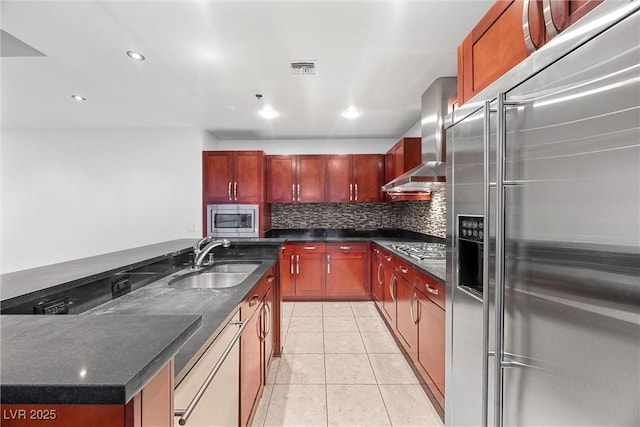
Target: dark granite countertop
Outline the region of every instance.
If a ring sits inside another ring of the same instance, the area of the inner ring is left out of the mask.
[[[9,404],[125,404],[172,358],[200,325],[201,321],[199,315],[169,316],[148,315],[111,316],[56,316],[6,315],[0,316],[0,329],[3,343],[0,357],[1,367],[1,403]]]
[[[171,256],[190,251],[196,240],[192,239],[179,239],[171,241],[89,257],[71,261],[14,272],[0,275],[0,308],[18,304],[25,299],[33,299],[41,297],[48,293],[58,292],[85,284],[124,270],[147,264]]]
[[[180,271],[90,310],[79,316],[85,317],[106,314],[166,315],[183,314],[202,315],[202,326],[182,347],[175,357],[176,382],[180,382],[200,356],[222,331],[224,327],[233,316],[247,295],[271,266],[278,261],[280,242],[258,241],[250,242],[233,242],[230,249],[219,248],[215,250],[215,261],[252,260],[263,263],[239,285],[230,288],[214,289],[177,289],[168,285],[171,280],[189,271],[189,269]]]

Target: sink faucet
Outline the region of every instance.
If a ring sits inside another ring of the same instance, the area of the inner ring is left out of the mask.
[[[200,269],[205,258],[214,248],[221,246],[227,249],[230,245],[230,241],[225,239],[221,240],[212,240],[211,236],[202,239],[194,245],[194,258],[193,269]],[[207,243],[204,248],[200,249],[203,243]]]

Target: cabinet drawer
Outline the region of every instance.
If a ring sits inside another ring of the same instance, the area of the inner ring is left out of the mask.
[[[325,243],[321,242],[308,242],[310,243],[298,244],[292,245],[294,252],[298,254],[308,253],[312,253],[325,254]]]
[[[402,277],[409,282],[412,283],[414,282],[416,273],[417,273],[416,269],[412,265],[412,264],[402,259],[396,257],[392,262],[392,266],[397,275]]]
[[[274,268],[272,266],[263,276],[248,294],[240,309],[241,316],[241,320],[245,320],[250,319],[257,309],[264,298],[267,292],[274,282],[275,280]]]
[[[369,243],[356,243],[348,242],[346,243],[330,243],[326,244],[326,253],[332,254],[335,253],[353,254],[360,253],[369,253]]]
[[[445,309],[445,300],[446,296],[444,284],[434,279],[422,272],[416,270],[414,278],[414,285],[417,290],[430,299],[443,309]]]

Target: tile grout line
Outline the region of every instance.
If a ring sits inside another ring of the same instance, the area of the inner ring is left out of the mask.
[[[371,362],[369,350],[365,347],[366,355],[368,360],[376,382],[376,386],[380,395],[390,426],[393,427],[393,423],[390,416],[384,397],[381,390],[378,378]],[[361,336],[361,340],[363,340],[363,346],[365,341],[362,339],[362,332],[358,323],[357,326]],[[357,324],[357,319],[356,322]]]

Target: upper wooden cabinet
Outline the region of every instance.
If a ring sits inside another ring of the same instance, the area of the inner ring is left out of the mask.
[[[205,203],[264,203],[264,164],[265,154],[261,151],[204,151],[203,156],[203,196]]]
[[[398,141],[385,155],[385,184],[422,163],[422,158],[421,137],[405,137]],[[385,193],[385,201],[415,200],[431,200],[431,193],[404,193]]]
[[[376,154],[367,154],[363,155],[337,155],[325,156],[326,174],[325,201],[338,203],[359,202],[380,202],[383,198],[380,187],[384,184],[384,155]]]
[[[267,157],[267,203],[322,202],[325,196],[325,175],[324,156],[320,155],[275,155]]]
[[[558,33],[567,28],[585,14],[599,4],[602,0],[532,0],[528,2],[529,7],[526,13],[523,9],[526,2],[522,0],[496,1],[458,48],[458,104],[461,105],[538,49]]]

